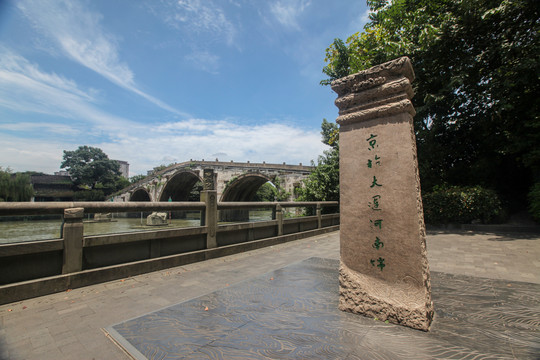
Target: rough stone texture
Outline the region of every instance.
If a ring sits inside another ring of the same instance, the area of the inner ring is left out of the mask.
[[[347,335],[352,336],[352,356],[322,356],[303,353],[299,358],[308,359],[456,359],[489,358],[478,349],[487,349],[491,359],[538,359],[540,345],[538,327],[540,317],[540,234],[502,234],[453,231],[428,232],[427,243],[432,274],[433,295],[437,314],[429,333],[414,331],[404,327],[392,326],[360,316],[351,317],[349,313],[338,312],[347,319],[340,327],[345,330],[328,340],[332,342],[345,341]],[[267,273],[315,256],[339,260],[339,232],[332,233],[191,264],[39,297],[0,306],[0,359],[23,360],[119,359],[126,360],[126,356],[100,329],[185,301],[248,281]],[[299,345],[298,333],[309,335],[296,315],[296,309],[289,309],[289,319],[294,322],[289,328],[270,322],[265,323],[272,327],[263,336],[267,339],[278,330],[289,332],[293,352]],[[334,282],[326,309],[317,313],[311,312],[311,316],[327,316],[335,307],[338,284]],[[320,289],[320,283],[314,284],[303,278],[295,283],[306,287],[306,293]],[[284,275],[280,269],[277,274],[266,276],[268,283],[275,284]],[[37,335],[51,337],[45,346],[30,340]],[[267,308],[255,303],[259,310],[251,315],[259,315],[262,309],[275,314],[275,308]],[[293,296],[303,295],[298,288],[291,286]],[[319,302],[322,298],[309,298],[307,310],[312,308],[310,300]],[[331,276],[336,277],[338,265]],[[199,309],[200,313],[215,315]],[[315,341],[324,342],[319,335]],[[283,357],[292,359],[286,352]],[[289,301],[285,294],[282,301]],[[461,352],[468,345],[469,351]]]
[[[64,210],[64,219],[79,219],[83,218],[84,214],[84,208],[70,208]]]
[[[212,169],[204,169],[203,172],[203,189],[206,190],[215,190],[215,177],[214,170]]]
[[[114,202],[141,201],[167,201],[169,195],[183,192],[182,185],[189,184],[194,185],[197,181],[201,181],[205,187],[211,184],[204,179],[204,170],[214,170],[213,185],[213,190],[217,190],[217,201],[250,201],[246,196],[251,195],[250,190],[253,186],[257,188],[268,181],[272,181],[279,176],[280,185],[285,191],[291,194],[289,201],[293,201],[294,188],[300,186],[303,180],[308,177],[313,167],[304,165],[273,164],[267,163],[249,163],[206,161],[190,161],[174,165],[148,177],[144,180],[125,188],[121,193],[114,197]],[[173,201],[185,201],[188,199],[177,199],[173,197]],[[141,197],[135,196],[136,194],[144,196]]]
[[[427,331],[430,326],[433,315],[430,280],[425,241],[425,235],[413,122],[414,109],[410,101],[413,93],[410,83],[415,77],[409,59],[404,57],[337,80],[332,83],[332,89],[339,95],[336,104],[339,108],[340,142],[341,230],[340,309]]]
[[[82,270],[82,261],[83,235],[84,229],[83,224],[84,208],[70,208],[64,210],[64,223],[62,227],[62,234],[64,247],[62,273],[65,274]]]
[[[98,213],[94,214],[94,221],[111,221],[112,219],[112,213]]]
[[[148,216],[147,217],[147,225],[150,226],[155,226],[166,225],[168,224],[167,220],[168,214],[165,212],[153,212]]]

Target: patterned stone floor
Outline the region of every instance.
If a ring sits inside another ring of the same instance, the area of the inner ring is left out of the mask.
[[[107,330],[114,340],[136,359],[540,359],[540,285],[536,284],[476,277],[432,271],[432,291],[436,314],[431,331],[426,333],[339,311],[337,307],[338,282],[337,277],[339,260],[314,257],[274,271],[181,303],[108,327]]]

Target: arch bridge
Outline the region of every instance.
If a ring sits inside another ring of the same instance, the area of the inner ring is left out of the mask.
[[[251,201],[260,187],[267,182],[271,182],[274,186],[278,186],[289,194],[287,201],[294,200],[295,188],[302,186],[302,180],[306,179],[313,168],[312,166],[281,164],[225,162],[224,161],[192,161],[175,164],[155,173],[136,183],[122,190],[114,196],[113,201],[127,202],[132,201],[148,201],[152,202],[165,201],[199,201],[199,194],[205,180],[203,173],[209,170],[213,170],[213,183],[217,192],[218,200],[222,202],[231,201],[240,202]]]

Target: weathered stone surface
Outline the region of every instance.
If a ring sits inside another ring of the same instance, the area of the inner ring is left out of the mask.
[[[148,216],[147,217],[147,224],[148,226],[152,226],[167,225],[167,220],[168,214],[165,212],[153,212]]]
[[[80,271],[82,270],[83,237],[84,231],[83,222],[84,208],[69,208],[64,210],[64,223],[62,227],[62,234],[64,246],[62,273],[65,274]]]
[[[94,215],[94,220],[97,221],[111,221],[112,219],[112,213],[97,213],[95,214]]]
[[[64,219],[78,219],[83,217],[84,215],[84,208],[69,208],[64,210]]]
[[[413,122],[414,109],[410,101],[413,94],[410,82],[415,78],[409,58],[401,58],[332,82],[332,88],[339,94],[335,104],[339,107],[340,142],[341,230],[340,309],[423,330],[428,330],[433,316],[429,270],[426,254],[425,233]]]
[[[215,177],[214,170],[212,169],[204,169],[203,172],[203,190],[215,190]]]
[[[217,200],[222,201],[249,201],[251,186],[259,186],[268,181],[272,181],[279,176],[280,186],[291,195],[288,201],[293,201],[294,189],[301,185],[302,181],[307,178],[313,168],[312,166],[262,163],[252,163],[201,161],[189,161],[177,164],[150,176],[144,180],[126,188],[114,198],[114,202],[141,201],[167,201],[170,195],[177,194],[176,199],[173,195],[173,201],[186,201],[191,186],[200,180],[203,184],[203,190],[210,189],[213,183],[213,190],[217,190]],[[205,181],[203,173],[207,170],[214,170],[212,181]],[[184,191],[184,186],[190,187],[184,196],[177,197]]]

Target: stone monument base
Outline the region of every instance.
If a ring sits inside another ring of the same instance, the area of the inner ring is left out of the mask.
[[[432,302],[428,301],[429,297],[424,293],[426,289],[419,289],[410,284],[403,283],[399,284],[394,283],[390,284],[376,278],[353,271],[341,262],[339,274],[340,292],[338,309],[363,315],[391,323],[405,326],[428,332],[434,313]]]

